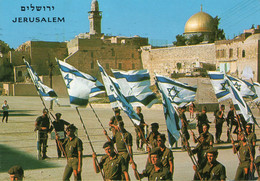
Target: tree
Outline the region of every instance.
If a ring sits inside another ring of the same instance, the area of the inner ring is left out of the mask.
[[[6,82],[13,81],[13,66],[8,60],[4,60],[3,58],[3,62],[0,67],[0,82]]]
[[[172,43],[176,46],[182,46],[186,45],[187,38],[186,40],[185,36],[179,34],[179,35],[176,36],[176,41],[175,41]]]
[[[199,35],[195,35],[191,36],[187,41],[187,44],[190,45],[194,45],[198,44],[202,42],[204,38],[203,39],[203,35],[197,36]]]
[[[220,19],[217,15],[214,19],[213,17],[213,28],[212,26],[213,30],[213,35],[214,35],[210,41],[211,42],[217,41],[218,40],[222,40],[226,39],[225,36],[224,30],[223,29],[219,29],[219,26],[221,18]]]
[[[4,42],[5,41],[0,40],[0,51],[2,54],[6,54],[7,53],[11,50],[12,50],[9,46],[9,45]]]

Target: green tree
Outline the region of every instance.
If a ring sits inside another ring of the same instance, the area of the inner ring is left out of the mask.
[[[1,64],[0,69],[0,82],[8,82],[13,81],[13,65],[7,60],[9,59],[1,59],[4,61],[0,63]]]
[[[190,45],[195,45],[201,43],[203,40],[203,35],[197,36],[199,35],[195,35],[191,36],[187,41],[187,44]]]
[[[219,26],[221,18],[220,19],[217,15],[214,19],[213,17],[213,33],[214,35],[210,41],[211,42],[217,41],[218,40],[222,40],[226,39],[225,35],[224,30],[219,28]]]
[[[176,41],[175,41],[172,43],[176,46],[182,46],[186,45],[187,38],[186,40],[185,36],[179,34],[179,35],[176,36]]]
[[[4,42],[5,41],[0,40],[0,51],[2,54],[6,54],[7,53],[11,50],[12,50],[9,46],[9,45]]]

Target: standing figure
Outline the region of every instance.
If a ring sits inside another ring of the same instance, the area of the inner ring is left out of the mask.
[[[206,112],[207,114],[207,109],[204,105],[204,107],[202,107],[202,111],[200,115],[198,115],[198,121],[197,125],[199,134],[201,134],[203,131],[202,125],[205,124],[209,125],[209,123],[211,123],[208,119]]]
[[[66,121],[62,119],[61,118],[62,113],[61,115],[61,113],[57,113],[55,114],[56,118],[54,122],[53,123],[53,127],[52,125],[51,128],[52,131],[54,125],[54,127],[55,131],[59,134],[62,134],[62,138],[59,139],[60,142],[63,142],[66,136],[65,133],[65,125],[67,126],[71,124]],[[56,142],[57,150],[58,158],[62,157],[61,156],[61,154],[65,149],[65,147],[62,147],[61,149],[61,145],[59,145],[58,141],[56,138]],[[64,154],[63,152],[63,156],[65,156]]]
[[[198,172],[203,180],[210,180],[208,181],[219,180],[224,181],[226,178],[226,171],[225,166],[224,166],[216,160],[218,155],[218,152],[216,148],[209,148],[211,149],[207,150],[206,155],[207,163],[202,167],[198,170]],[[193,166],[194,170],[196,171],[196,166]]]
[[[161,153],[160,148],[157,147],[152,149],[150,154],[152,166],[150,167],[146,167],[140,175],[138,171],[137,172],[137,167],[135,163],[132,164],[132,167],[135,172],[135,175],[136,179],[141,179],[145,177],[148,177],[148,180],[152,180],[156,181],[163,180],[172,180],[172,176],[168,169],[162,165],[162,161],[160,155]]]
[[[254,159],[255,157],[255,153],[256,139],[257,141],[256,135],[253,131],[252,133],[252,124],[248,123],[247,123],[246,127],[246,131],[245,134],[246,132],[246,137],[248,141],[248,143],[250,147],[251,149],[252,147],[251,152]]]
[[[65,139],[63,143],[65,147],[65,151],[67,156],[67,164],[64,171],[63,178],[64,181],[68,181],[73,173],[74,175],[74,181],[79,180],[81,180],[82,163],[83,147],[82,140],[75,136],[75,131],[78,129],[72,124],[66,128],[66,132],[68,137],[66,138]]]
[[[13,181],[22,181],[24,177],[24,171],[22,167],[18,165],[16,165],[12,167],[8,170],[8,172],[10,176],[10,180]]]
[[[238,122],[236,121],[234,109],[234,105],[232,103],[230,106],[230,109],[227,116],[227,124],[228,128],[227,137],[227,142],[231,142],[230,135],[231,133],[232,135],[232,128],[234,124],[235,128],[233,132],[234,134],[238,134]]]
[[[120,109],[117,107],[115,107],[114,110],[115,115],[110,119],[109,123],[110,129],[112,131],[113,137],[115,134],[117,130],[118,132],[118,122],[123,121],[121,116],[120,113]]]
[[[4,122],[4,118],[7,124],[8,121],[8,119],[9,111],[8,113],[9,105],[7,104],[7,100],[5,100],[3,106],[2,104],[3,114],[2,122]]]
[[[193,131],[192,133],[193,139],[195,143],[199,143],[197,145],[192,151],[193,154],[197,154],[198,162],[200,165],[206,162],[205,154],[207,150],[213,147],[214,139],[214,138],[212,134],[208,132],[209,128],[209,125],[205,124],[203,126],[203,131],[196,140]]]
[[[192,101],[191,104],[189,106],[190,118],[194,118],[195,105]]]
[[[235,179],[236,180],[248,180],[249,178],[250,167],[252,167],[253,160],[251,160],[250,153],[251,146],[248,145],[246,141],[245,136],[242,134],[240,134],[240,140],[241,140],[237,146],[234,145],[234,141],[232,140],[231,139],[233,146],[233,151],[235,155],[238,151],[239,153],[239,161],[240,159],[239,165],[236,172]]]
[[[141,114],[141,110],[142,110],[140,106],[139,105],[136,109],[136,112],[137,114],[140,118],[141,119],[140,123],[139,128],[137,127],[135,128],[136,134],[136,140],[137,150],[143,150],[143,149],[144,140],[143,142],[144,137],[143,139],[144,135],[144,126],[148,126],[147,125],[144,121],[144,118],[142,112]],[[141,146],[140,144],[141,141]]]
[[[156,142],[157,136],[161,133],[157,130],[159,130],[159,124],[157,123],[152,123],[151,126],[151,131],[148,136],[147,138],[147,142],[150,144],[151,148],[153,148],[157,147],[157,140]],[[149,148],[148,151],[149,153]]]
[[[166,167],[170,173],[171,174],[171,178],[173,178],[174,168],[174,158],[171,150],[165,146],[166,139],[165,134],[161,134],[157,136],[157,142],[159,149],[160,147],[161,155],[160,153],[161,160],[163,167]]]
[[[112,142],[106,142],[103,146],[103,147],[105,151],[106,155],[102,156],[102,157],[99,163],[96,162],[96,153],[94,152],[92,156],[93,156],[93,163],[95,172],[98,173],[103,169],[104,173],[105,180],[129,180],[129,176],[125,166],[124,159],[123,157],[119,155],[114,152],[114,147]]]
[[[132,137],[131,133],[128,132],[124,127],[124,122],[120,121],[122,122],[119,122],[119,127],[120,131],[117,131],[112,139],[108,136],[106,131],[104,129],[104,132],[108,139],[108,141],[113,141],[111,142],[116,144],[116,147],[119,155],[121,155],[124,159],[125,166],[128,173],[128,168],[130,160],[130,154],[132,158],[133,157],[132,146]]]
[[[185,114],[186,108],[184,105],[181,109],[180,107],[180,112],[179,117],[181,120],[181,132],[183,136],[181,137],[182,139],[182,150],[186,150],[186,146],[188,143],[189,138],[190,140],[190,136],[188,130],[188,124]]]
[[[256,170],[258,175],[258,177],[260,174],[260,155],[258,156],[257,156],[254,162],[256,167]],[[258,148],[258,151],[260,151],[260,145]],[[259,176],[258,178],[259,181],[260,178]]]
[[[225,109],[225,105],[221,105],[220,109],[221,110],[217,111],[215,119],[216,136],[216,143],[222,143],[224,142],[220,139],[221,137],[223,124],[225,120],[224,113]]]
[[[35,130],[38,130],[39,144],[39,152],[42,152],[42,159],[48,158],[46,154],[47,150],[47,146],[48,134],[50,130],[50,122],[48,116],[48,111],[45,107],[43,110],[43,115],[38,117],[35,122]]]

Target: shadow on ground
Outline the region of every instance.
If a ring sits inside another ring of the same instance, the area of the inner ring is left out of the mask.
[[[31,114],[27,112],[30,112],[32,110],[9,110],[9,115],[10,117],[17,116],[34,116],[37,114]],[[2,111],[0,111],[1,117],[2,115]]]
[[[15,165],[21,165],[25,170],[28,169],[50,168],[58,167],[59,166],[52,163],[49,163],[43,160],[38,160],[30,155],[23,152],[17,150],[17,149],[5,146],[0,144],[0,172],[6,172],[10,169],[9,168]]]

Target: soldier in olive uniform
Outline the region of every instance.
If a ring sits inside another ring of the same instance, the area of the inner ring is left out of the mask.
[[[162,165],[162,164],[160,156],[160,148],[157,147],[152,149],[150,155],[151,159],[152,167],[146,167],[146,168],[140,175],[138,171],[137,172],[137,167],[135,163],[132,164],[132,167],[135,172],[135,175],[136,179],[141,179],[144,177],[148,177],[148,180],[152,180],[156,181],[163,180],[172,180],[172,176],[168,169]]]
[[[65,168],[63,176],[63,180],[66,181],[71,177],[72,171],[74,175],[74,180],[81,180],[82,161],[82,157],[83,153],[82,154],[83,149],[83,145],[81,140],[77,137],[75,136],[75,132],[77,128],[72,124],[66,128],[67,136],[69,137],[65,138],[65,139],[63,143],[65,146],[65,150],[67,157],[67,164]]]
[[[198,172],[203,180],[207,180],[211,181],[218,180],[225,180],[226,178],[226,170],[224,166],[216,160],[218,155],[218,152],[216,148],[209,148],[211,149],[207,150],[206,155],[207,159],[207,163],[202,168],[198,170]],[[193,166],[193,167],[196,172],[196,166]]]
[[[221,137],[223,124],[225,121],[224,113],[225,109],[225,105],[221,105],[220,110],[215,113],[215,120],[216,136],[215,134],[216,139],[216,143],[221,143],[224,142],[220,139]]]
[[[171,178],[173,177],[174,169],[174,158],[171,150],[165,146],[166,139],[165,134],[161,134],[157,136],[157,144],[161,151],[160,158],[161,156],[161,160],[163,167],[166,167],[169,171],[171,174]]]
[[[45,109],[43,109],[43,115],[38,117],[35,122],[35,130],[37,130],[39,131],[38,135],[39,133],[39,152],[42,152],[42,159],[48,158],[46,154],[47,150],[47,146],[48,134],[50,130],[50,123],[47,113],[48,115],[48,111],[45,107]]]
[[[208,124],[211,123],[208,119],[206,112],[207,114],[207,108],[204,106],[202,109],[202,111],[200,115],[198,115],[198,121],[197,125],[199,134],[201,134],[203,131],[202,125],[204,124]]]
[[[250,152],[251,146],[248,145],[246,141],[245,136],[242,134],[240,134],[240,140],[241,140],[237,146],[234,145],[234,141],[232,140],[233,147],[233,151],[235,155],[238,151],[239,153],[239,158],[240,162],[236,172],[235,179],[236,180],[248,180],[250,168],[251,170],[253,165],[253,158],[250,157]]]
[[[159,129],[159,124],[157,123],[152,123],[151,126],[151,131],[148,137],[147,138],[147,142],[149,143],[152,148],[158,147],[157,146],[157,140],[156,142],[157,136],[161,133],[157,130]],[[148,150],[149,152],[149,149]]]
[[[118,123],[122,121],[123,121],[121,116],[120,113],[120,109],[117,107],[116,107],[112,110],[114,110],[115,116],[112,117],[109,122],[110,130],[112,131],[113,137],[115,134],[117,130],[118,132]]]
[[[208,132],[209,128],[209,125],[207,124],[202,125],[203,131],[196,140],[194,133],[192,132],[193,139],[196,144],[198,142],[197,146],[192,150],[192,153],[195,154],[197,153],[198,161],[199,164],[205,163],[205,154],[208,149],[213,147],[214,139],[213,135]]]
[[[188,130],[188,124],[185,114],[186,108],[184,105],[181,109],[180,107],[180,112],[179,117],[181,121],[181,132],[183,136],[181,137],[182,139],[182,150],[185,150],[189,139],[190,139],[190,136]]]
[[[107,133],[104,129],[104,132],[108,139],[108,141],[111,141],[116,144],[116,147],[119,155],[120,155],[124,158],[126,166],[125,164],[125,166],[127,171],[128,171],[128,167],[130,159],[130,155],[133,156],[132,151],[132,137],[131,133],[130,133],[124,128],[124,124],[123,122],[119,122],[119,125],[120,131],[116,131],[116,132],[113,138],[112,139],[108,137]],[[123,133],[123,137],[122,135]]]
[[[253,131],[252,133],[252,124],[248,123],[246,126],[246,135],[248,142],[248,143],[251,147],[252,148],[251,151],[253,158],[255,158],[255,153],[256,139],[257,141],[256,135]]]
[[[16,165],[12,167],[8,170],[8,172],[10,176],[10,180],[13,181],[18,181],[16,180],[22,181],[24,176],[24,171],[22,167],[18,165]]]
[[[254,162],[256,167],[256,170],[259,177],[260,173],[260,155],[258,156],[257,156]],[[259,152],[260,150],[260,145],[258,148]],[[257,178],[260,179],[260,177]]]
[[[111,142],[106,142],[103,146],[103,147],[105,151],[106,155],[102,156],[102,157],[99,163],[96,163],[96,153],[93,153],[93,162],[94,168],[96,173],[99,173],[103,168],[105,180],[129,180],[129,176],[127,171],[125,165],[123,157],[118,154],[117,155],[114,151],[113,143]],[[100,168],[101,170],[98,169]]]

